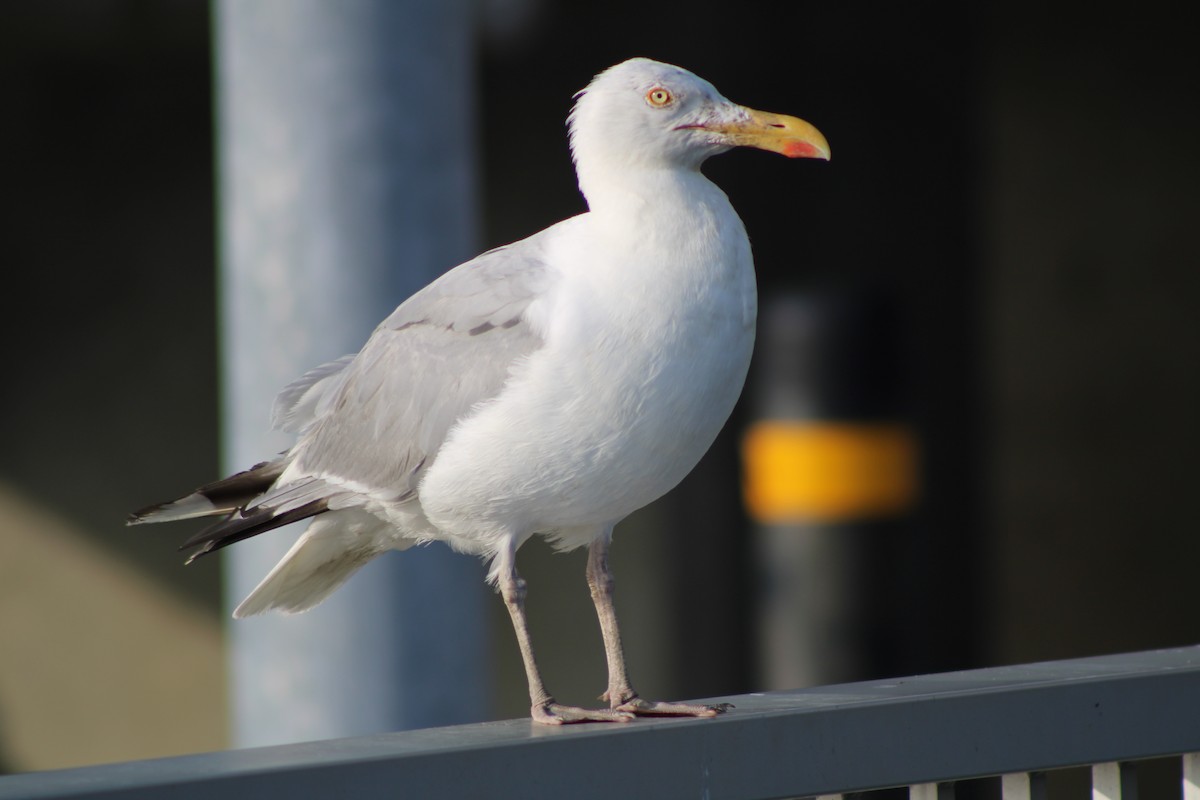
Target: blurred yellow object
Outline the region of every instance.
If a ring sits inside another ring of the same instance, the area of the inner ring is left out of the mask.
[[[917,496],[917,447],[914,435],[905,425],[889,424],[812,422],[766,420],[753,424],[743,439],[744,495],[748,511],[756,521],[769,524],[804,522],[834,522],[895,515],[909,510]]]

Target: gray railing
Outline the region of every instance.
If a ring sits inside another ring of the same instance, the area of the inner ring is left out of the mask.
[[[1179,755],[1182,787],[1176,797],[1200,800],[1200,646],[1178,649],[1043,663],[718,699],[735,703],[736,709],[718,718],[701,720],[640,720],[629,724],[545,727],[518,720],[12,776],[0,778],[0,798],[301,798],[427,798],[766,798],[822,796],[908,785],[911,798],[947,798],[957,781],[995,775],[1006,800],[1040,797],[1045,770],[1092,764],[1094,798],[1129,799],[1135,786],[1131,760]]]

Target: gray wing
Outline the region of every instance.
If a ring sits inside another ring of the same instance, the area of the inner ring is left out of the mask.
[[[332,497],[350,485],[383,501],[401,501],[413,495],[424,470],[431,465],[450,428],[476,405],[493,397],[503,388],[514,362],[542,346],[541,336],[531,328],[525,314],[531,302],[548,290],[554,275],[542,258],[541,238],[550,231],[487,253],[450,271],[402,304],[377,328],[361,352],[350,361],[340,360],[316,369],[284,391],[277,403],[285,422],[305,432],[291,453],[289,474],[313,477],[279,486],[253,504],[289,509],[319,497]]]
[[[312,369],[290,384],[276,397],[271,414],[271,424],[274,429],[299,434],[307,430],[326,409],[324,399],[335,394],[345,376],[345,370],[357,355],[350,354]]]

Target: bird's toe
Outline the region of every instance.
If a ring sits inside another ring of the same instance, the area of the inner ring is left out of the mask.
[[[555,703],[549,703],[544,705],[534,706],[531,710],[531,714],[534,721],[543,724],[558,725],[585,722],[625,722],[632,721],[635,717],[635,713],[621,709],[587,709]]]
[[[636,697],[615,707],[616,711],[626,712],[639,716],[679,716],[714,717],[734,707],[731,703],[707,704],[672,703],[646,700]]]

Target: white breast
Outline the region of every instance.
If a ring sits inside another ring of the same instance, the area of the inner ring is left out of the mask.
[[[556,290],[531,310],[548,343],[518,366],[504,391],[454,428],[421,485],[420,502],[427,517],[453,541],[613,523],[670,490],[694,467],[723,426],[741,391],[753,343],[755,298],[752,260],[744,229],[722,193],[701,177],[707,194],[687,218],[644,212],[619,221],[585,214],[551,249],[551,260],[564,266]]]

